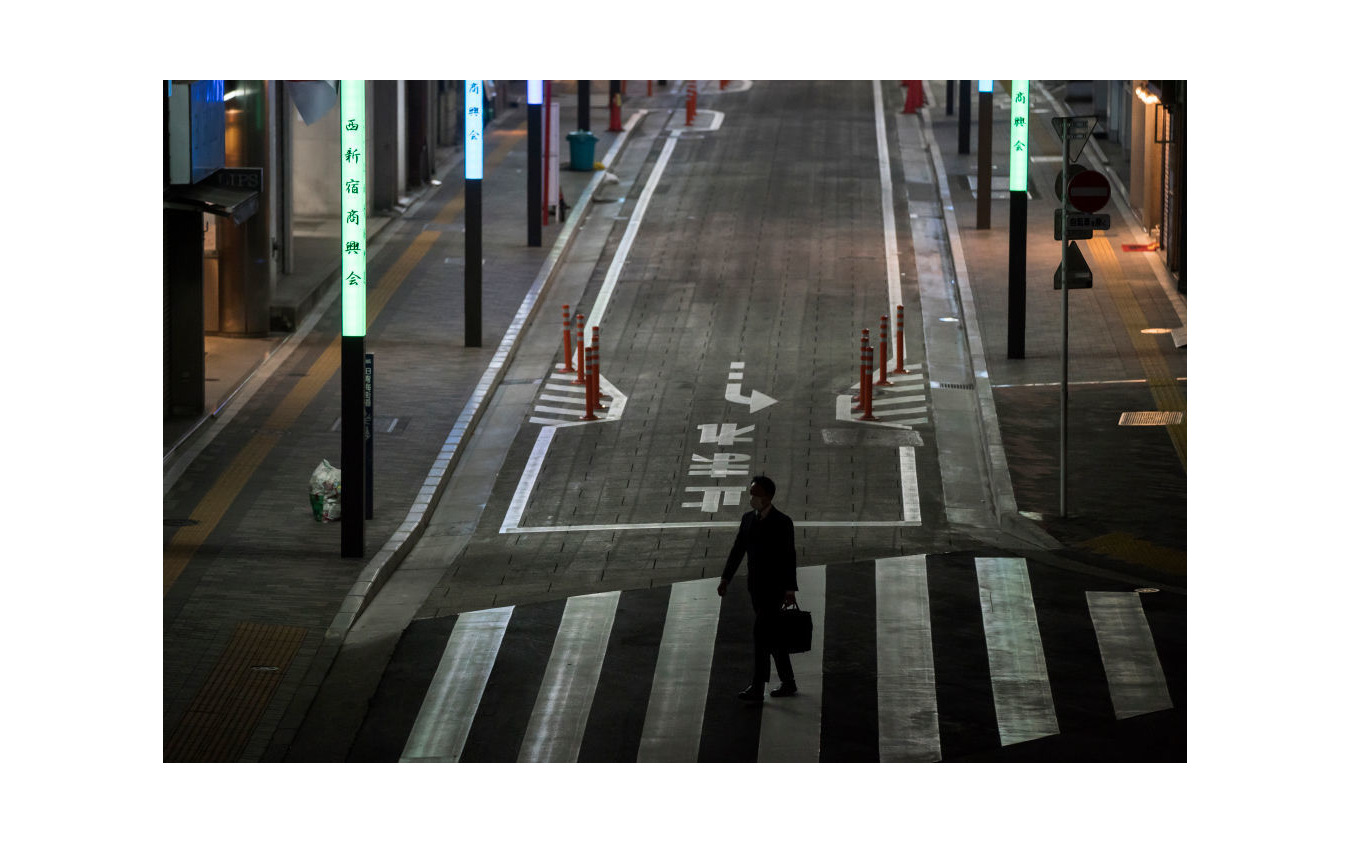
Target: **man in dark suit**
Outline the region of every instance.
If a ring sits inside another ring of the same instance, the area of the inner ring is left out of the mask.
[[[771,505],[776,487],[771,479],[761,475],[753,478],[749,492],[752,511],[744,515],[717,589],[718,595],[722,597],[743,556],[748,555],[747,582],[755,614],[754,631],[754,671],[751,684],[737,696],[744,700],[762,703],[764,686],[769,681],[769,658],[772,654],[781,684],[769,693],[775,697],[795,695],[797,691],[789,654],[777,641],[775,626],[778,612],[783,605],[794,602],[797,587],[795,575],[796,554],[792,519]]]

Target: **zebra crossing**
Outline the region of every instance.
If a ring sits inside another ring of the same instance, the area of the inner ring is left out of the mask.
[[[384,745],[369,741],[357,756],[409,762],[466,761],[782,761],[942,761],[1092,728],[1174,707],[1169,683],[1183,683],[1184,596],[1139,594],[1120,585],[1052,571],[1017,556],[909,555],[798,569],[799,600],[814,616],[813,648],[792,658],[800,694],[752,707],[734,699],[750,673],[752,612],[740,580],[720,599],[712,578],[641,590],[608,592],[414,622],[399,649],[410,654],[438,651],[439,660],[395,657],[367,720],[379,722]]]
[[[866,424],[908,428],[929,423],[927,388],[923,363],[909,362],[906,373],[889,372],[887,376],[888,386],[873,385],[872,414],[877,420]],[[850,387],[850,393],[836,396],[836,421],[859,421],[853,409],[859,386],[857,382]]]
[[[574,375],[553,371],[545,381],[533,406],[529,422],[541,425],[560,427],[587,424],[582,418],[586,411],[585,386],[574,383]],[[596,411],[597,421],[612,421],[621,418],[628,397],[619,391],[608,379],[600,374],[599,380],[604,406]]]

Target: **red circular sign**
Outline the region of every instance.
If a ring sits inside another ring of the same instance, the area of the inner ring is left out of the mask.
[[[1110,199],[1110,183],[1104,175],[1094,170],[1082,170],[1070,178],[1067,190],[1069,204],[1080,213],[1094,213],[1105,207]]]

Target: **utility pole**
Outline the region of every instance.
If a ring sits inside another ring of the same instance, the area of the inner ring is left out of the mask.
[[[970,84],[969,80],[961,80],[959,84],[958,107],[958,153],[964,155],[969,154],[970,140],[970,111],[969,106]]]
[[[340,85],[340,122],[341,268],[342,272],[340,378],[342,492],[341,557],[364,557],[365,432],[364,387],[366,316],[366,255],[365,218],[367,209],[365,80],[341,80]]]
[[[465,157],[464,161],[465,197],[465,256],[464,279],[465,347],[482,347],[482,189],[483,167],[483,80],[465,80]]]
[[[1010,115],[1009,221],[1008,306],[1007,356],[1011,359],[1025,358],[1026,306],[1027,202],[1029,147],[1030,80],[1013,80],[1011,92],[1013,100]]]
[[[990,229],[991,208],[992,130],[993,112],[992,108],[993,80],[979,80],[979,146],[977,168],[977,206],[976,229]]]
[[[540,246],[542,242],[542,223],[540,211],[543,202],[542,183],[542,138],[543,80],[528,80],[527,85],[528,131],[527,220],[527,246]]]

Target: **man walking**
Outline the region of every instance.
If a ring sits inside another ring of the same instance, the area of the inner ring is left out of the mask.
[[[795,575],[796,554],[792,519],[772,506],[775,484],[770,478],[762,475],[753,478],[749,491],[752,510],[744,515],[717,589],[719,597],[725,595],[727,586],[744,556],[748,555],[747,582],[755,614],[754,630],[754,671],[751,684],[737,696],[743,700],[762,703],[764,686],[769,681],[769,658],[771,653],[781,684],[769,693],[773,697],[796,695],[797,689],[788,651],[777,641],[776,621],[779,608],[794,601],[797,587]]]

